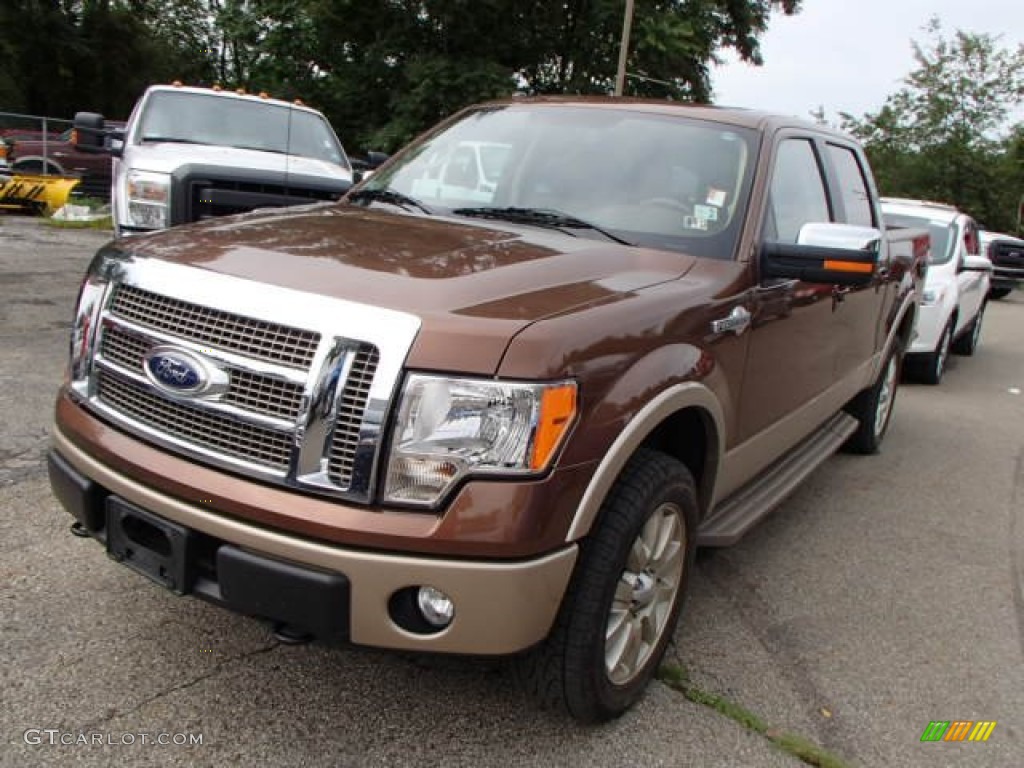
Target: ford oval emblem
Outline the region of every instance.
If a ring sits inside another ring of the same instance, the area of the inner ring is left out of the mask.
[[[196,393],[203,389],[210,379],[209,373],[198,358],[187,351],[164,347],[158,347],[149,353],[145,360],[145,369],[151,381],[159,387],[173,394],[184,395]]]

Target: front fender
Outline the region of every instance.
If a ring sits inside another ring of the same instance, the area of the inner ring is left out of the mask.
[[[708,438],[706,448],[705,469],[701,484],[701,499],[710,500],[721,456],[724,416],[718,398],[704,382],[689,380],[672,384],[649,399],[626,421],[615,439],[604,454],[584,493],[566,536],[566,542],[576,541],[587,534],[591,528],[605,498],[627,462],[637,449],[666,419],[684,409],[696,408],[704,420]],[[606,403],[613,407],[630,393],[629,381],[661,361],[651,359],[654,355],[642,361],[610,391]]]

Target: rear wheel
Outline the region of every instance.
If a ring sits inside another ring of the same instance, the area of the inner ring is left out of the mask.
[[[1010,294],[1012,290],[1011,288],[999,287],[997,288],[991,288],[988,295],[990,299],[998,300],[1004,298]]]
[[[859,421],[858,430],[844,443],[844,449],[854,453],[867,454],[876,453],[879,449],[890,422],[900,375],[902,352],[898,342],[894,346],[880,372],[877,380],[870,388],[860,393],[847,407],[847,411]]]
[[[521,684],[544,705],[563,709],[582,722],[601,722],[621,715],[641,697],[672,636],[683,603],[693,563],[698,512],[694,482],[686,466],[661,452],[641,448],[630,460],[605,501],[594,530],[582,544],[579,561],[551,634],[540,646],[518,660]]]
[[[967,356],[972,356],[979,345],[984,312],[986,307],[983,303],[970,326],[961,337],[954,342],[952,346],[952,351],[957,354]]]

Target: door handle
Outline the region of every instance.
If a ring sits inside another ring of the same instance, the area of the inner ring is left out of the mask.
[[[732,332],[739,336],[749,327],[751,319],[751,314],[744,306],[735,306],[729,315],[724,318],[712,321],[711,325],[713,333],[725,333]]]

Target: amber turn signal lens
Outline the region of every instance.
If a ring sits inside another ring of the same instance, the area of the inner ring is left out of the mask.
[[[826,260],[823,267],[827,270],[865,274],[869,274],[873,272],[874,266],[872,263],[835,260]]]
[[[576,413],[576,386],[572,384],[563,384],[545,390],[542,395],[537,429],[530,459],[530,469],[539,470],[546,466],[561,442],[563,437],[572,423]]]

